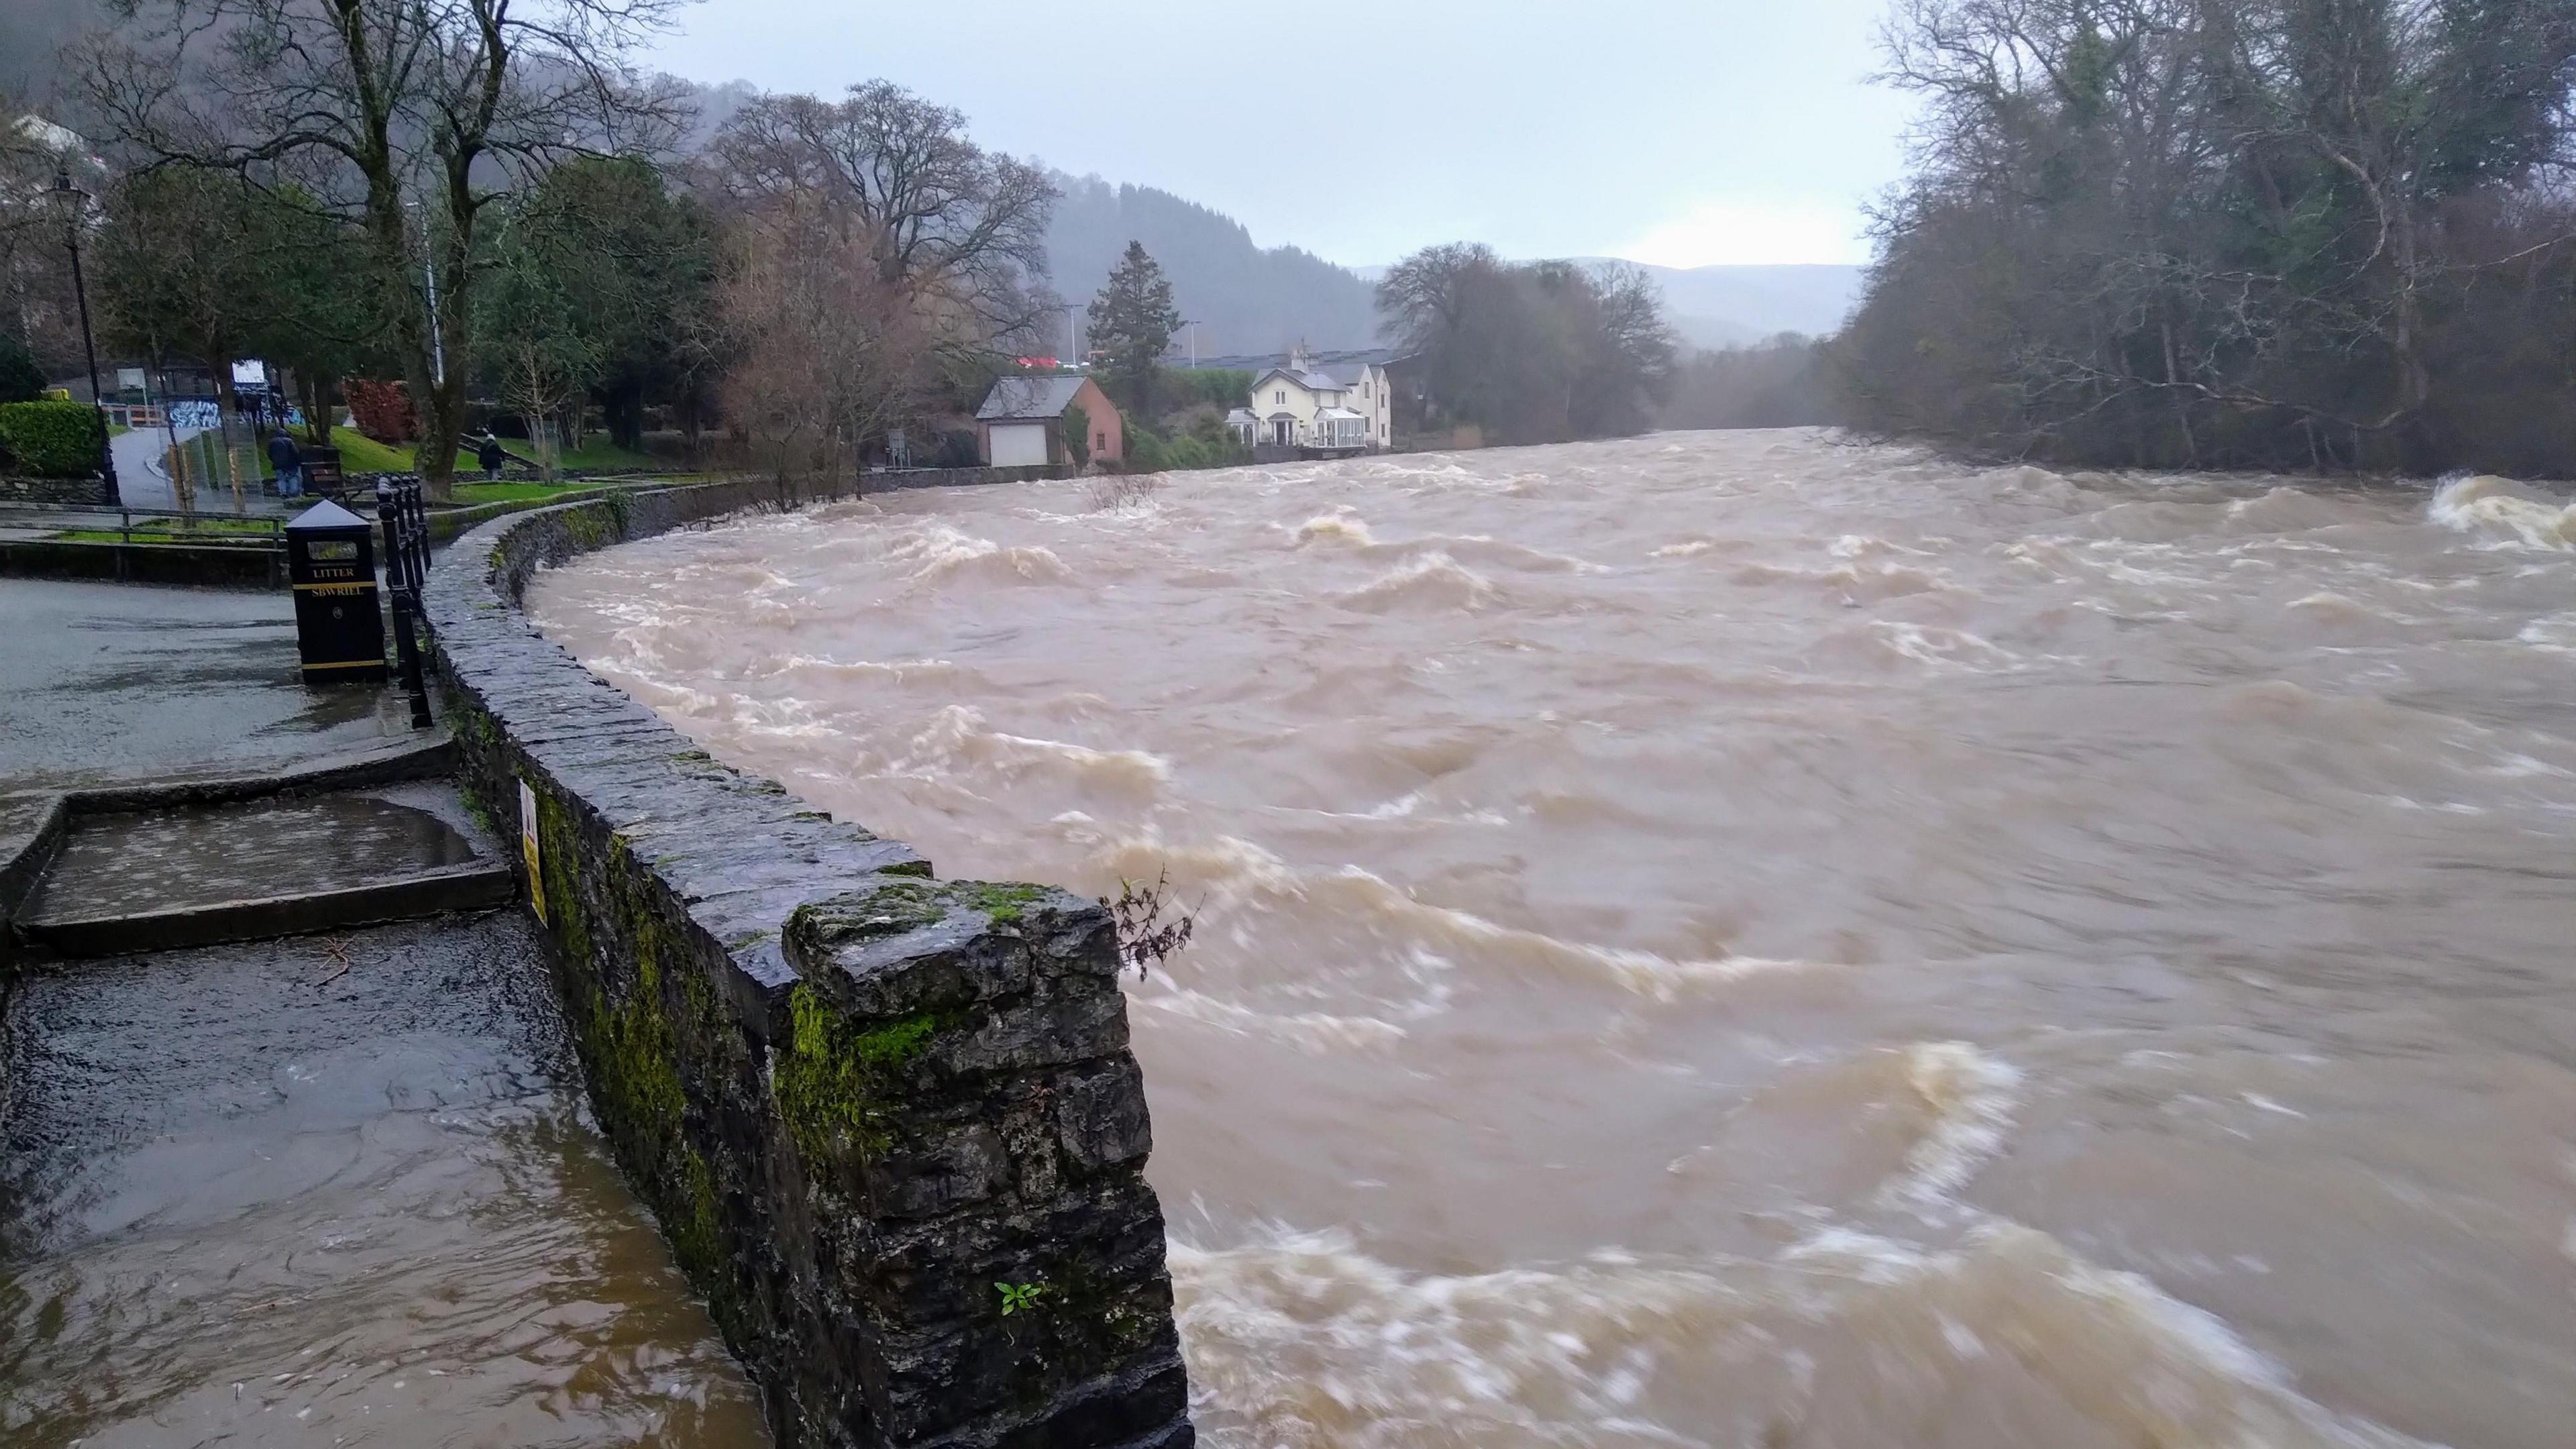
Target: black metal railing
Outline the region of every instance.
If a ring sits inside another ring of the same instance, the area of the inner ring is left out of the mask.
[[[24,519],[28,526],[48,528],[60,533],[114,533],[124,542],[171,543],[281,550],[283,517],[265,515],[243,516],[209,510],[187,511],[123,505],[41,503],[17,500],[0,500],[0,526]]]
[[[421,482],[414,474],[378,477],[374,494],[384,539],[384,564],[398,667],[410,700],[414,728],[429,728],[433,724],[423,672],[423,653],[414,628],[421,617],[421,599],[429,563],[430,544]]]

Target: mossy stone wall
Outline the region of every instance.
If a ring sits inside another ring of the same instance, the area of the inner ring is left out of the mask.
[[[534,801],[539,897],[596,1113],[628,1175],[737,1355],[764,1389],[772,1431],[782,1445],[1176,1449],[1194,1442],[1171,1307],[1161,1210],[1141,1171],[1151,1142],[1141,1077],[1129,1049],[1111,922],[1097,905],[1042,886],[937,881],[916,852],[804,807],[777,785],[725,768],[530,629],[516,603],[529,574],[580,552],[776,501],[766,485],[725,484],[627,494],[503,518],[458,541],[433,572],[426,602],[446,708],[472,799],[508,835],[519,822],[522,784]]]

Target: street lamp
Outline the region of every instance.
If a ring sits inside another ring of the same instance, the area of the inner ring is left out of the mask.
[[[121,493],[114,465],[95,354],[95,349],[77,238],[89,194],[73,185],[67,167],[58,170],[50,195],[65,224],[66,245],[69,251],[94,412],[97,418],[100,455],[100,470],[107,487],[109,505],[122,504]]]

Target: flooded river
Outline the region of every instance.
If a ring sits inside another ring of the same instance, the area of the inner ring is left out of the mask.
[[[547,631],[724,757],[931,854],[944,875],[1057,881],[1094,895],[1164,871],[1201,923],[1189,953],[1130,988],[1200,1427],[1221,1446],[1948,1446],[1952,1449],[2446,1444],[2566,1449],[2576,1420],[2576,512],[2494,479],[2376,490],[2287,480],[2105,477],[1963,467],[1802,433],[1734,433],[1186,475],[1123,505],[1079,483],[912,493],[615,549],[541,579],[531,605]]]

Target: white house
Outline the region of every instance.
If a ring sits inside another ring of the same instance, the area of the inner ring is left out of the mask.
[[[1246,445],[1301,448],[1318,451],[1357,452],[1387,447],[1391,442],[1392,398],[1383,366],[1364,362],[1313,364],[1302,346],[1284,364],[1261,372],[1250,390],[1247,407],[1234,410],[1227,421]]]

